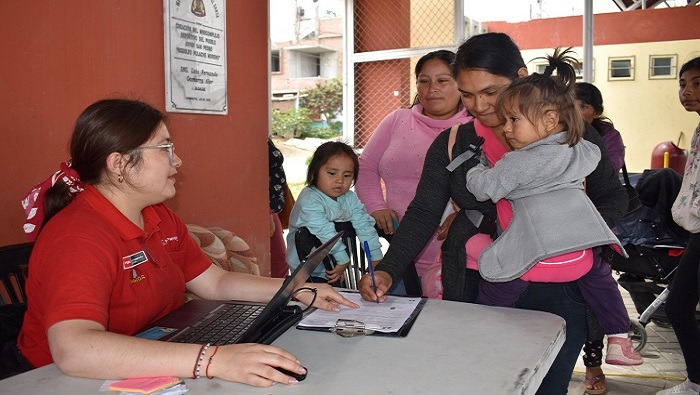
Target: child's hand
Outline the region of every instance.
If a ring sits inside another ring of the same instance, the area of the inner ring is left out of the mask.
[[[332,270],[326,270],[326,275],[328,279],[328,283],[335,283],[344,280],[344,270],[348,267],[349,263],[336,265]]]

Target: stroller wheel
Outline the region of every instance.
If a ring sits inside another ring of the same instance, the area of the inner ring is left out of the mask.
[[[645,346],[647,342],[647,334],[645,328],[642,324],[635,320],[631,320],[630,331],[630,338],[637,352],[641,352],[641,351]]]

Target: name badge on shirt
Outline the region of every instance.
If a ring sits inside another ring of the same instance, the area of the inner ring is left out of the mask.
[[[125,270],[131,269],[143,263],[148,261],[147,255],[146,255],[145,251],[141,251],[136,253],[122,258],[122,263],[124,271]]]

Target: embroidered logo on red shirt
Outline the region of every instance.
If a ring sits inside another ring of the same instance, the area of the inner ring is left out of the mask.
[[[171,242],[176,242],[179,240],[178,236],[172,236],[170,237],[166,237],[166,238],[162,240],[162,244],[165,245],[166,245]]]
[[[131,284],[135,284],[144,280],[146,277],[145,275],[140,273],[138,269],[134,268],[132,270],[132,279],[130,280]]]

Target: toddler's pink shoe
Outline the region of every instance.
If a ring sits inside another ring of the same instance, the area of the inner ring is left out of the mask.
[[[616,365],[633,366],[640,365],[643,363],[643,359],[639,353],[633,347],[631,339],[618,337],[608,337],[608,342],[606,356],[606,364]]]

